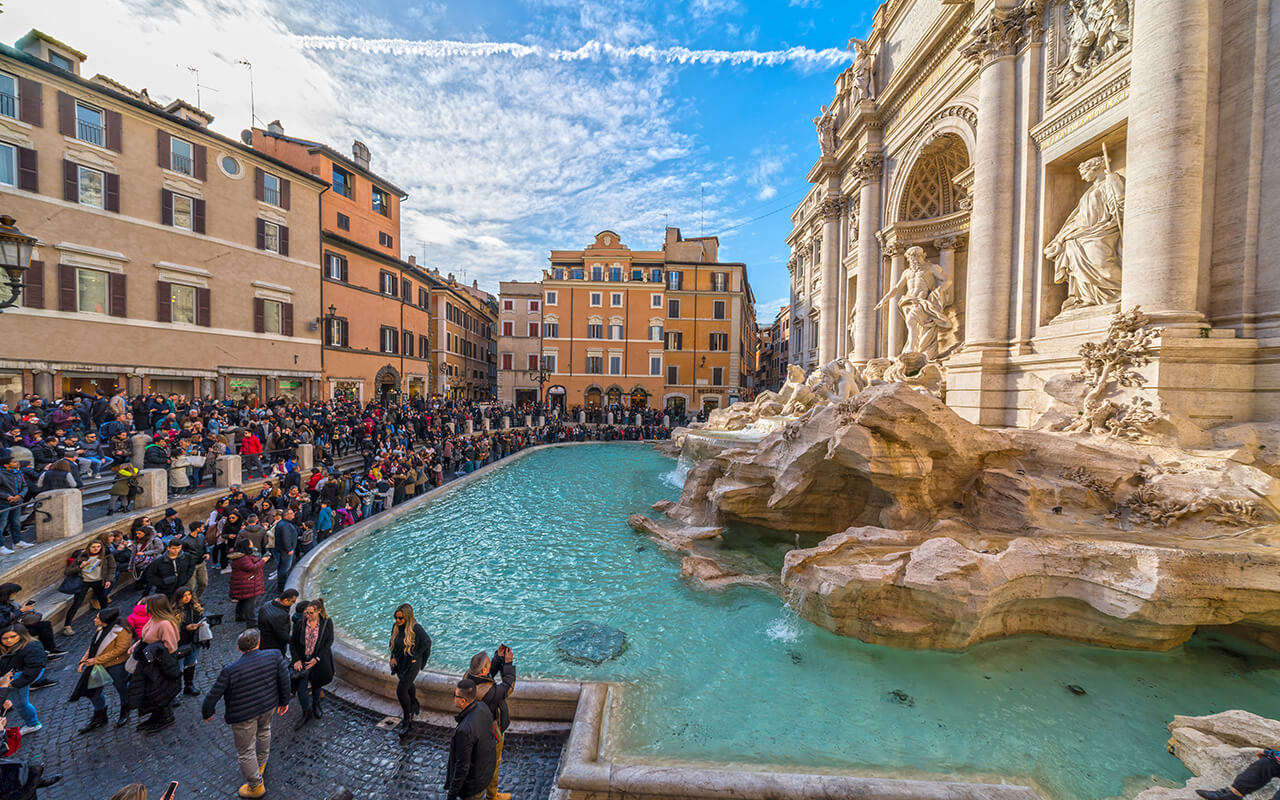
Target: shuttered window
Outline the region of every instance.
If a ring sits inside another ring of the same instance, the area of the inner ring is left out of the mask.
[[[326,277],[332,280],[347,282],[348,268],[348,261],[346,257],[335,253],[326,252],[325,260],[326,268]]]
[[[331,317],[326,328],[326,345],[333,347],[348,347],[348,322],[347,318]]]
[[[45,280],[45,266],[43,261],[32,260],[27,271],[23,276],[22,305],[28,308],[45,308],[44,292]]]

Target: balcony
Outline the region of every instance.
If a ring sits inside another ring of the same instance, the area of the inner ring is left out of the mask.
[[[177,153],[171,153],[171,170],[187,175],[193,175],[193,161],[190,157],[181,155]]]
[[[77,120],[77,139],[100,146],[105,146],[105,130],[102,125],[83,120]]]
[[[275,187],[267,186],[264,188],[263,197],[264,201],[272,205],[281,206],[279,189]]]

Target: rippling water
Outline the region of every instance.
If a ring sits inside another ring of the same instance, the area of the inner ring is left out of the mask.
[[[1182,782],[1190,775],[1164,748],[1171,717],[1243,708],[1274,718],[1280,693],[1280,662],[1274,654],[1224,637],[1198,636],[1186,646],[1164,654],[1105,650],[1029,636],[989,643],[958,654],[888,649],[837,636],[797,618],[771,594],[743,586],[714,594],[694,588],[679,578],[679,559],[628,529],[625,517],[680,493],[668,478],[676,463],[643,445],[596,444],[538,450],[448,494],[389,528],[364,537],[337,558],[322,583],[328,609],[346,633],[376,652],[384,652],[393,607],[411,601],[434,642],[431,666],[460,672],[473,653],[505,642],[514,649],[522,675],[623,681],[625,712],[612,726],[613,744],[621,755],[851,769],[865,773],[1010,778],[1034,781],[1059,800],[1096,800],[1119,794],[1127,777],[1155,775]],[[555,652],[554,634],[580,619],[610,625],[625,632],[629,645],[621,657],[598,666],[569,664]],[[787,549],[813,540],[746,527],[732,529],[725,550],[740,563],[774,569]],[[1076,697],[1065,686],[1083,686],[1088,694]]]

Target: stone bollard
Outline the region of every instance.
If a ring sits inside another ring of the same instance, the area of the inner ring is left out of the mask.
[[[509,416],[504,415],[501,419],[501,429],[505,430],[509,429],[511,420]]]
[[[297,446],[296,451],[296,459],[299,472],[304,474],[308,474],[314,466],[314,445],[310,444],[302,444]]]
[[[577,417],[577,421],[580,425],[586,423],[586,416],[585,411],[579,411]]]
[[[131,462],[134,467],[141,469],[143,464],[144,454],[145,449],[152,441],[151,435],[139,433],[131,437],[132,453]]]
[[[537,420],[538,427],[543,427],[546,425],[545,416],[540,415]]]
[[[135,498],[135,508],[142,509],[165,505],[168,499],[167,490],[168,471],[161,469],[145,469],[138,474],[138,481],[142,491]]]
[[[614,416],[613,412],[608,412],[606,419],[606,424],[610,425],[614,425]]]
[[[241,457],[237,455],[223,455],[216,459],[215,485],[219,488],[227,488],[241,483],[242,467]]]
[[[524,424],[525,428],[532,428],[532,418],[529,414],[524,417]]]
[[[669,415],[663,415],[663,426],[669,428],[671,424],[671,419]]]
[[[39,506],[36,512],[36,542],[43,542],[75,536],[83,532],[83,517],[82,494],[79,489],[59,489],[44,492],[37,496]]]
[[[482,430],[487,433],[491,431],[491,421],[489,417],[484,417],[482,420]]]
[[[474,433],[474,421],[470,419],[464,420],[464,431],[466,435],[470,435]]]
[[[642,420],[641,415],[637,413],[634,416],[634,425],[638,427],[642,425]]]
[[[446,426],[450,435],[454,435],[456,432],[456,423],[450,422],[446,424]]]

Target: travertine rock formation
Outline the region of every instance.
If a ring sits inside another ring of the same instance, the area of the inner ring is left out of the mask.
[[[1171,734],[1168,746],[1171,753],[1179,758],[1197,776],[1188,780],[1184,788],[1153,787],[1139,792],[1133,800],[1185,800],[1194,796],[1194,789],[1219,789],[1229,786],[1236,775],[1256,759],[1260,749],[1280,749],[1280,723],[1239,709],[1200,717],[1176,716],[1168,726]],[[1276,789],[1274,785],[1253,795],[1260,798],[1269,797]]]

